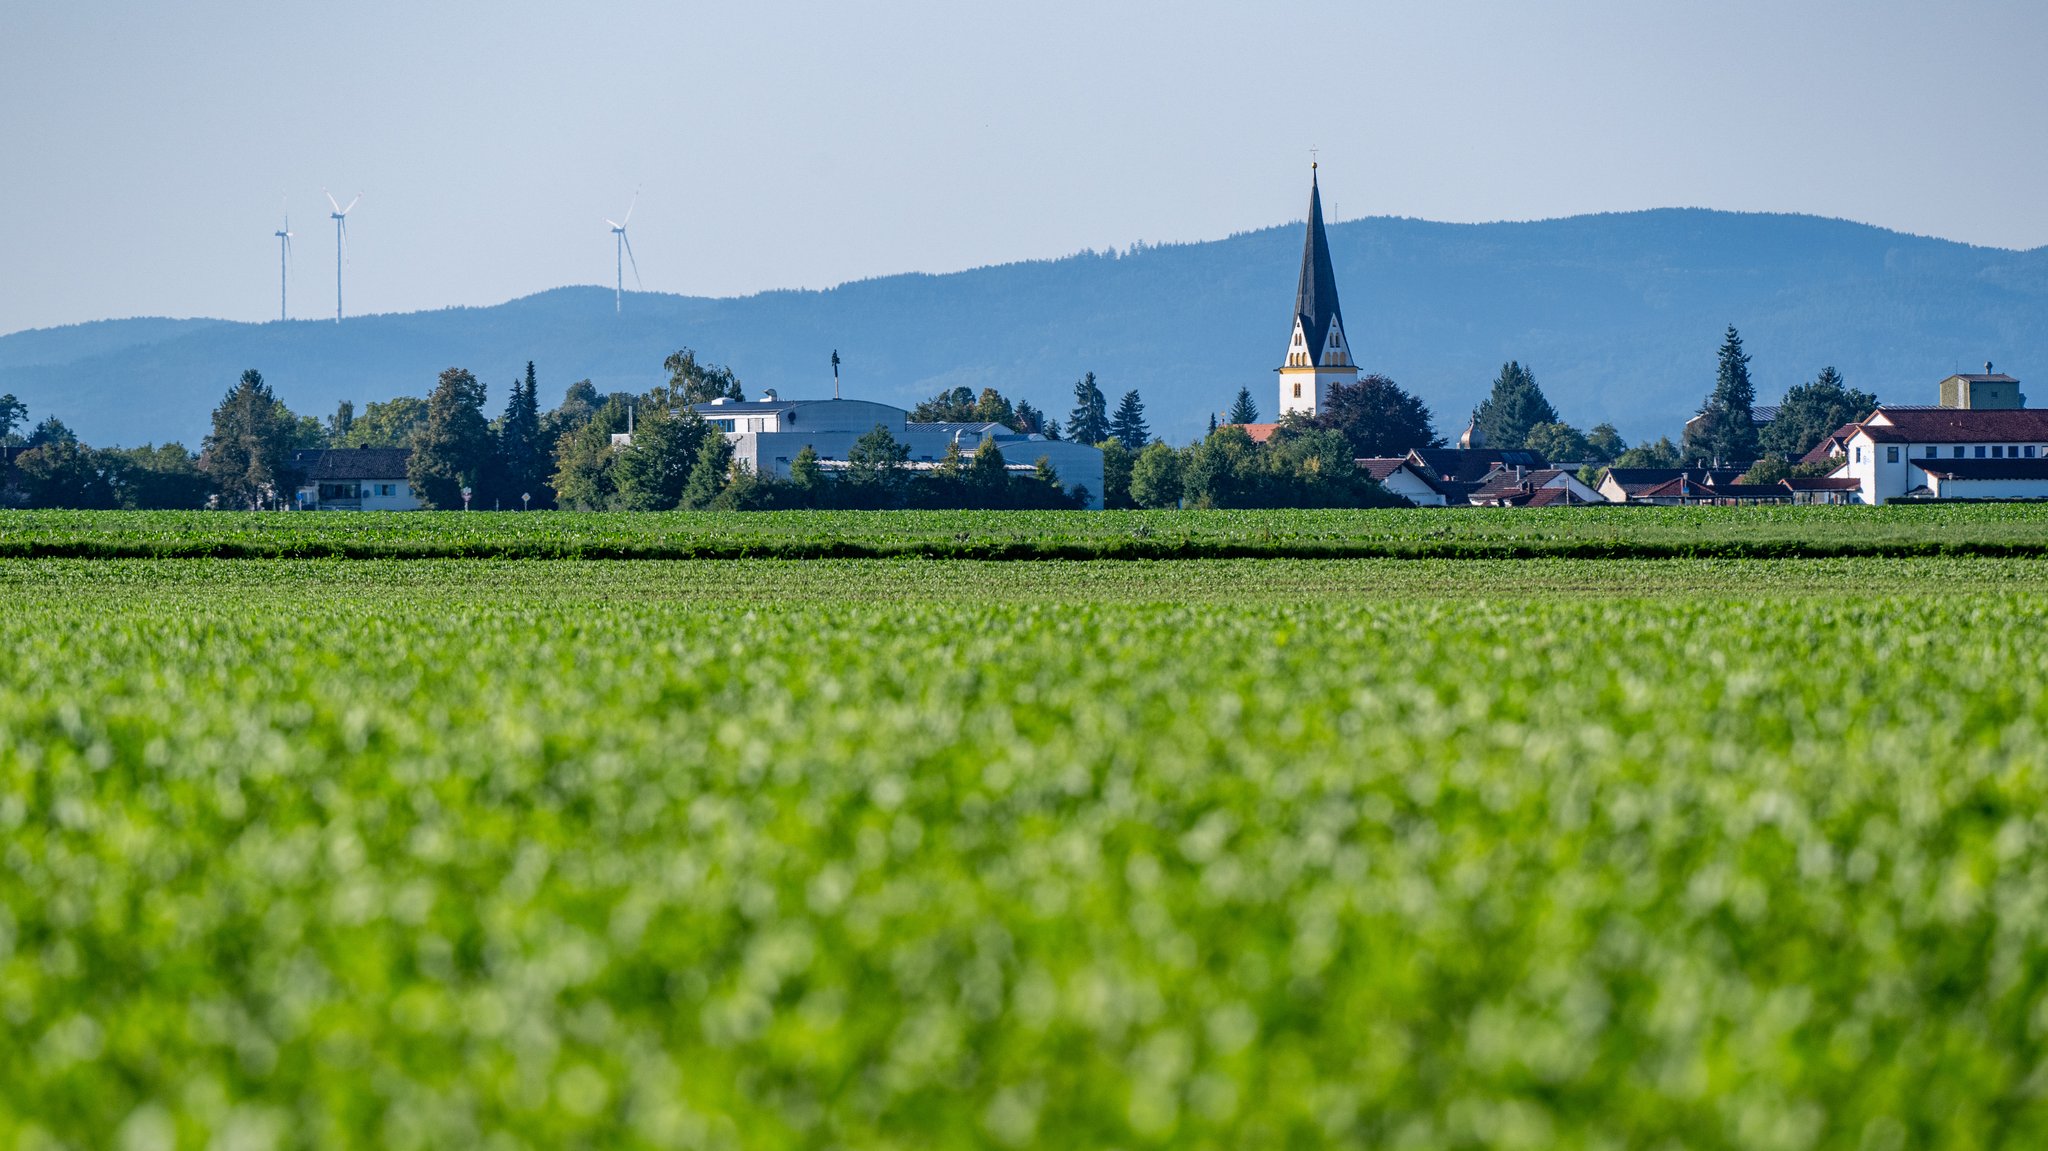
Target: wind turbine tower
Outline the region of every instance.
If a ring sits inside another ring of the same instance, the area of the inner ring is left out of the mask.
[[[280,320],[288,320],[288,298],[287,294],[290,241],[294,234],[290,231],[288,209],[285,214],[283,227],[273,234],[280,239],[281,248],[280,255]]]
[[[622,221],[616,221],[606,218],[605,222],[615,237],[615,262],[617,266],[617,285],[615,291],[615,313],[622,312],[623,280],[623,269],[627,261],[631,261],[636,274],[636,288],[645,289],[637,268],[637,261],[633,256],[627,234],[627,227],[632,213],[637,204],[637,190]]]
[[[346,208],[341,207],[330,193],[326,193],[333,210],[330,215],[337,225],[337,299],[336,322],[340,324],[343,314],[342,299],[342,269],[346,253],[346,217],[361,199],[361,192],[356,196]]]

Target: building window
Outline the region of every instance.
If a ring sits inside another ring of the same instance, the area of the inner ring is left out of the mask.
[[[1859,445],[1855,450],[1855,462],[1860,463],[1863,461],[1863,450]]]
[[[1886,452],[1886,462],[1891,463],[1895,463],[1899,462],[1899,450],[1897,446],[1888,446]]]
[[[1974,453],[1976,458],[1986,458],[1987,452],[1985,445],[1976,445]]]
[[[1301,398],[1302,392],[1301,384],[1297,381],[1293,386],[1293,398],[1297,399]]]
[[[2004,453],[2004,449],[2002,445],[1994,445],[1991,449],[1991,454],[1992,458],[2003,458]]]
[[[1931,445],[1925,447],[1923,454],[1925,458],[1933,459],[1938,455],[1938,447]]]
[[[2027,445],[2024,449],[2024,454],[2026,458],[2035,458],[2036,454],[2036,449],[2034,445]]]

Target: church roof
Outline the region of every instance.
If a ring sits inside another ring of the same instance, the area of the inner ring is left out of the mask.
[[[1296,302],[1297,321],[1305,331],[1309,356],[1320,357],[1333,319],[1341,326],[1341,315],[1332,259],[1330,253],[1320,204],[1319,189],[1312,171],[1312,184],[1305,244]]]

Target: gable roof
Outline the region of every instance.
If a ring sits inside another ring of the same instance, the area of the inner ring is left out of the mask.
[[[1276,422],[1266,422],[1264,423],[1248,423],[1236,425],[1219,425],[1223,426],[1237,426],[1243,428],[1254,443],[1264,443],[1268,441],[1274,432],[1280,425]]]
[[[2048,442],[2048,409],[1976,409],[1881,406],[1856,429],[1875,442],[1951,443],[1985,441],[2019,441]]]
[[[1422,463],[1443,479],[1474,483],[1484,479],[1501,466],[1534,469],[1547,467],[1548,461],[1538,453],[1521,450],[1512,451],[1488,448],[1421,448],[1411,450],[1409,458]]]
[[[412,451],[408,448],[340,448],[321,450],[301,450],[293,452],[292,465],[309,483],[347,481],[404,481],[407,476],[407,465]]]
[[[1853,477],[1841,476],[1800,476],[1790,477],[1780,481],[1782,486],[1794,492],[1805,491],[1843,491],[1860,489],[1861,481]]]
[[[1356,459],[1357,466],[1375,480],[1383,483],[1397,472],[1405,471],[1421,483],[1452,501],[1464,501],[1471,486],[1442,479],[1425,466],[1418,463],[1410,457],[1398,457],[1369,457]]]
[[[1295,306],[1297,322],[1305,333],[1309,355],[1314,360],[1319,360],[1333,320],[1341,327],[1341,317],[1333,264],[1328,245],[1320,202],[1319,189],[1313,169],[1306,238]]]

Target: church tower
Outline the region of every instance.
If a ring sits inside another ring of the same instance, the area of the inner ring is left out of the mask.
[[[1283,368],[1278,368],[1280,417],[1292,412],[1314,415],[1320,410],[1332,383],[1357,384],[1358,372],[1342,320],[1332,261],[1327,241],[1314,165],[1305,244],[1291,337]]]

